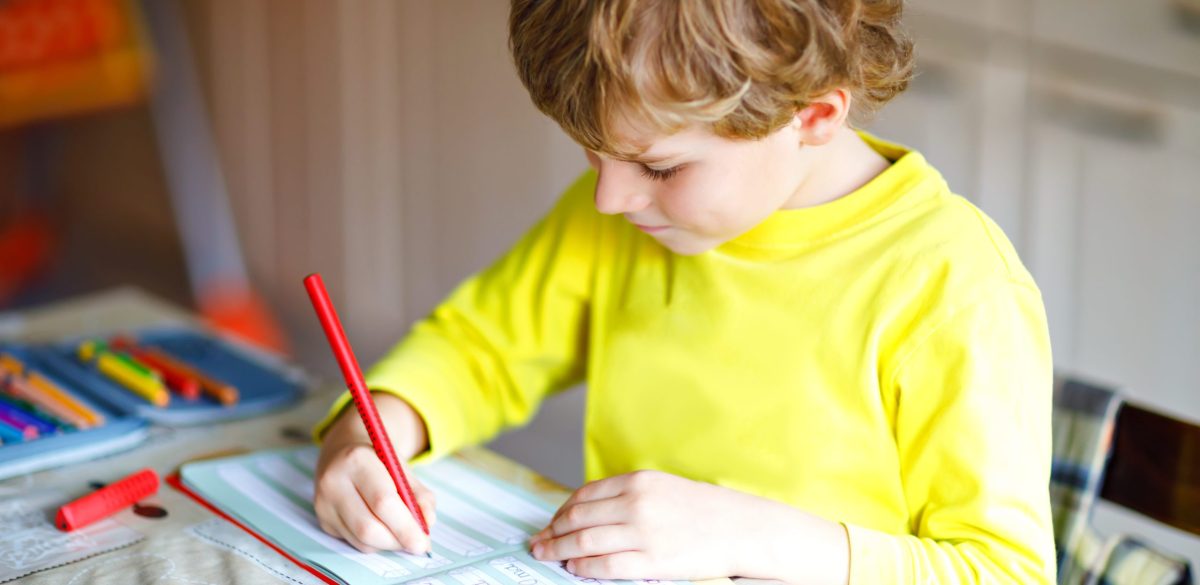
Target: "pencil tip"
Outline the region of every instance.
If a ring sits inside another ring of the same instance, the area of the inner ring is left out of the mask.
[[[431,551],[427,551],[425,554],[427,558],[432,559],[433,557],[432,553]]]

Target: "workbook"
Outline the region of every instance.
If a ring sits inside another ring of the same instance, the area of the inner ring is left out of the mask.
[[[342,540],[327,534],[319,527],[313,507],[313,477],[318,451],[312,446],[185,464],[178,480],[199,499],[229,517],[327,582],[361,585],[413,584],[432,585],[543,585],[610,584],[623,582],[579,578],[566,571],[560,562],[539,562],[528,553],[528,539],[550,522],[555,508],[529,491],[499,479],[454,457],[414,467],[411,472],[437,495],[437,516],[432,530],[433,558],[398,552],[361,553]]]

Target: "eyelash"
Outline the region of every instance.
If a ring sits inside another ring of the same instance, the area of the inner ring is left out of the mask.
[[[654,169],[645,165],[641,165],[641,172],[642,176],[655,181],[666,181],[672,178],[681,170],[681,166],[677,166],[662,170]]]

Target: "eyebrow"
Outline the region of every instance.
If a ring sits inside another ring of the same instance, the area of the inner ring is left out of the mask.
[[[648,156],[644,154],[640,156],[626,159],[622,159],[628,162],[632,162],[644,164],[651,164],[660,163],[680,158],[684,155],[680,153],[678,154],[672,154],[656,156]]]

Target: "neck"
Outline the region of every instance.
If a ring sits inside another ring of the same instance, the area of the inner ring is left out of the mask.
[[[829,143],[804,149],[809,151],[805,165],[809,171],[782,209],[795,209],[820,205],[840,198],[855,191],[888,168],[891,163],[865,143],[854,130],[843,126]]]

